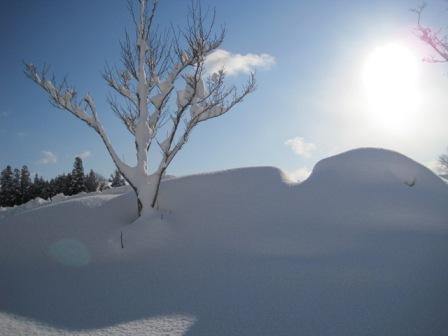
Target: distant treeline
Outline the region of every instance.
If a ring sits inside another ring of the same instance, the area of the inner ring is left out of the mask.
[[[109,180],[91,170],[87,175],[84,172],[82,158],[76,157],[73,166],[71,173],[59,175],[51,180],[46,180],[41,176],[36,175],[32,179],[28,168],[25,164],[20,170],[16,168],[14,169],[9,165],[1,171],[0,182],[0,207],[9,207],[25,203],[32,199],[39,197],[43,199],[50,199],[57,194],[74,195],[83,192],[90,192],[101,191],[110,187],[123,186],[125,182],[120,173],[116,170]]]

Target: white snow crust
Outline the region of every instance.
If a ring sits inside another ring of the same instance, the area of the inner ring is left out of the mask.
[[[253,167],[168,179],[162,182],[158,211],[149,212],[137,220],[136,198],[129,187],[115,188],[105,192],[68,197],[55,197],[51,203],[39,200],[23,206],[0,211],[0,230],[0,335],[24,334],[29,335],[197,335],[202,336],[257,335],[329,335],[334,336],[357,335],[442,335],[448,328],[448,186],[428,169],[399,153],[380,149],[365,148],[346,152],[323,160],[316,165],[310,177],[302,183],[290,183],[279,169],[271,167]]]

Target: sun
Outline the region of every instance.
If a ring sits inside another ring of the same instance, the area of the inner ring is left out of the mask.
[[[369,119],[377,125],[393,131],[403,131],[409,128],[414,121],[418,108],[420,100],[420,92],[418,83],[419,67],[419,61],[412,51],[399,43],[391,43],[376,48],[370,54],[366,60],[363,68],[362,77],[365,94],[366,109]]]

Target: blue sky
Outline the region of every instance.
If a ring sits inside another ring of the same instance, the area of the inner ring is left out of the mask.
[[[267,54],[276,60],[273,65],[257,68],[258,90],[225,116],[199,125],[184,148],[172,163],[168,173],[179,175],[237,167],[267,165],[276,166],[299,177],[308,173],[319,159],[350,149],[365,146],[384,147],[397,150],[424,164],[431,165],[448,145],[446,126],[448,122],[448,100],[444,98],[448,88],[447,65],[421,64],[420,59],[429,53],[413,34],[416,17],[408,10],[418,5],[418,1],[307,1],[288,0],[267,1],[202,1],[203,6],[216,7],[218,22],[227,25],[227,36],[222,48],[233,54]],[[101,77],[105,63],[117,64],[119,56],[119,40],[123,38],[124,28],[131,25],[125,2],[120,0],[68,1],[34,0],[0,0],[0,166],[27,164],[32,171],[50,177],[70,170],[75,155],[83,154],[85,166],[108,176],[114,168],[98,135],[73,116],[50,105],[44,92],[24,76],[22,60],[38,64],[49,63],[59,79],[68,74],[68,79],[82,94],[88,92],[95,98],[101,119],[120,155],[131,162],[134,158],[133,142],[105,102],[109,90]],[[407,48],[418,60],[418,90],[422,97],[409,122],[407,116],[394,129],[377,122],[390,120],[383,114],[370,111],[363,97],[362,80],[363,67],[375,49],[395,42]],[[180,24],[184,23],[188,0],[161,0],[158,19],[161,26],[171,23]],[[443,26],[446,4],[442,1],[432,1],[425,13],[425,22],[435,26]],[[245,73],[228,77],[232,81],[239,81]]]

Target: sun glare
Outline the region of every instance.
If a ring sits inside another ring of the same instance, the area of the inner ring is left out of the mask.
[[[377,48],[371,52],[365,63],[363,71],[363,82],[365,91],[367,106],[366,111],[371,121],[380,126],[396,132],[403,131],[409,128],[415,120],[416,114],[418,110],[420,98],[420,94],[418,86],[418,59],[408,48],[396,43],[392,43]]]

